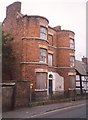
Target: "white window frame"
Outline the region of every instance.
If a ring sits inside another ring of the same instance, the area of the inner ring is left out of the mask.
[[[42,26],[40,26],[40,39],[48,40],[47,39],[47,28]]]

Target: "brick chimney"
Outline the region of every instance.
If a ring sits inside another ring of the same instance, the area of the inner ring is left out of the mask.
[[[21,10],[21,2],[15,2],[13,3],[8,6],[7,5],[6,12],[6,17],[8,18],[12,17],[16,18],[17,14],[18,11],[20,14]]]
[[[57,31],[61,30],[61,26],[57,26],[53,28],[56,30]]]
[[[86,64],[88,64],[88,58],[83,56],[82,61],[83,62]]]

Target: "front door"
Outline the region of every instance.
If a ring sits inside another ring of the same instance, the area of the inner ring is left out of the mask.
[[[52,80],[49,80],[49,95],[52,95]]]

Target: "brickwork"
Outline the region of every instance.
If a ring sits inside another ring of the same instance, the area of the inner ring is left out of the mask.
[[[36,98],[35,100],[38,101],[43,99],[46,100],[47,99],[46,95],[47,97],[47,91],[41,91],[43,92],[38,91],[37,90],[35,94]]]
[[[12,83],[6,83],[2,84],[2,110],[3,112],[11,110],[13,110],[17,107],[28,106],[30,102],[30,98],[29,100],[30,96],[30,82],[25,80],[26,81],[21,81],[23,80],[19,81],[12,81]]]
[[[61,26],[57,26],[53,28],[52,29],[49,25],[48,26],[49,22],[46,18],[39,16],[31,16],[23,15],[20,13],[21,9],[21,4],[20,2],[16,2],[7,7],[6,17],[4,21],[3,22],[3,30],[8,33],[11,33],[14,38],[13,42],[12,43],[13,53],[15,57],[13,64],[13,79],[20,80],[28,80],[33,83],[33,89],[35,89],[36,75],[36,69],[40,69],[44,72],[45,70],[47,74],[49,72],[47,71],[57,72],[62,76],[64,77],[64,82],[65,90],[69,89],[70,84],[69,79],[70,79],[68,73],[74,71],[74,68],[70,68],[70,56],[75,53],[74,49],[71,49],[70,46],[70,38],[74,39],[74,32],[67,30],[61,30]],[[46,49],[47,53],[46,54],[46,63],[40,63],[40,48],[42,48]],[[40,28],[41,26],[45,27],[47,29],[47,33],[48,35],[47,40],[41,39],[40,38]],[[48,66],[48,53],[51,53],[53,56],[53,66]]]
[[[14,107],[19,107],[27,105],[28,107],[30,100],[29,102],[30,92],[30,82],[28,81],[17,81],[16,83],[15,94],[15,98]]]

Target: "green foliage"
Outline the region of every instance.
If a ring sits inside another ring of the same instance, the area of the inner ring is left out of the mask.
[[[12,63],[13,59],[13,54],[11,45],[13,40],[13,37],[9,34],[2,31],[2,78],[3,80],[5,76],[4,75],[8,74],[9,78],[12,79],[12,65],[13,61]]]
[[[3,61],[5,58],[6,60],[10,58],[12,54],[11,42],[13,39],[13,38],[10,34],[4,33],[2,30],[2,57]]]

